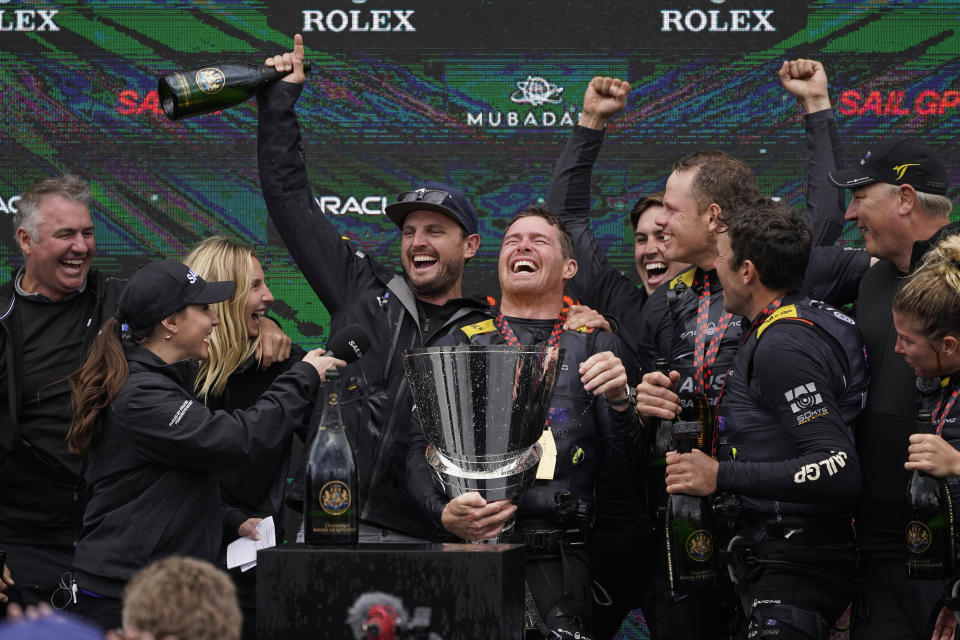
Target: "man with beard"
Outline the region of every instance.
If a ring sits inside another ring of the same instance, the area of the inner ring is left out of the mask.
[[[620,359],[624,345],[609,332],[564,331],[563,288],[576,271],[571,239],[558,220],[543,209],[531,207],[517,215],[506,230],[497,265],[502,301],[496,317],[464,327],[438,344],[500,345],[511,344],[559,346],[566,351],[550,409],[550,431],[556,446],[556,467],[547,478],[537,480],[514,505],[509,499],[486,502],[478,492],[465,493],[451,500],[431,486],[430,471],[424,457],[426,438],[416,422],[412,429],[407,463],[410,486],[427,518],[460,538],[473,541],[497,537],[507,519],[516,514],[516,525],[503,541],[528,543],[526,578],[538,612],[549,637],[591,637],[591,592],[590,567],[584,544],[592,524],[597,480],[602,468],[625,487],[633,486],[632,470],[639,452],[639,426],[626,385],[628,375]]]
[[[408,410],[399,410],[398,402],[406,402],[407,389],[400,356],[405,350],[424,346],[466,322],[487,317],[486,305],[461,298],[462,273],[467,260],[475,255],[479,245],[477,214],[462,193],[451,187],[434,183],[416,185],[387,207],[386,215],[400,227],[402,275],[374,261],[343,238],[322,212],[316,209],[307,179],[302,143],[294,107],[304,83],[302,37],[294,37],[294,51],[268,59],[267,64],[289,74],[259,94],[258,157],[262,188],[269,213],[300,269],[331,316],[331,331],[355,322],[365,327],[373,340],[365,356],[342,370],[341,407],[356,454],[359,472],[360,542],[417,542],[434,537],[436,527],[418,514],[407,489],[405,477],[405,452],[409,427]]]

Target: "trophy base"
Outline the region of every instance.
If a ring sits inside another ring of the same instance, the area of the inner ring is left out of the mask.
[[[426,457],[428,463],[434,472],[433,476],[436,486],[451,498],[470,492],[477,492],[486,500],[490,501],[515,498],[532,485],[536,478],[536,471],[542,455],[542,449],[539,443],[535,443],[527,449],[508,459],[489,463],[464,460],[452,460],[431,445],[427,447]]]

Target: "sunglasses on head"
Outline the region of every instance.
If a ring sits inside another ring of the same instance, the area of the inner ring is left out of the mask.
[[[433,204],[442,205],[447,199],[452,197],[447,191],[422,188],[421,189],[401,193],[398,197],[398,202],[423,202]]]

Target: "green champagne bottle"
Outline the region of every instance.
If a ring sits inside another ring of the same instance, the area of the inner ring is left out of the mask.
[[[171,73],[158,78],[158,92],[161,106],[168,119],[175,120],[224,109],[246,101],[264,86],[286,75],[289,72],[278,72],[271,66],[233,62],[205,66]],[[310,62],[304,61],[304,73],[310,72]]]
[[[668,567],[668,574],[671,590],[675,592],[692,592],[714,587],[717,578],[715,544],[712,522],[712,506],[709,498],[678,494],[668,494],[665,526]],[[702,426],[697,421],[682,421],[673,423],[673,441],[679,453],[689,453],[694,449],[698,439],[702,437]]]
[[[907,575],[912,579],[932,580],[953,577],[956,563],[953,504],[946,482],[916,469],[911,475],[907,484],[906,495],[907,521],[905,530],[906,566]],[[917,433],[934,433],[930,411],[920,410],[917,419]]]
[[[346,432],[339,405],[339,376],[334,369],[326,372],[326,382],[319,396],[326,401],[318,428],[309,453],[306,470],[304,504],[304,542],[309,545],[344,545],[357,544],[358,538],[357,469],[353,450]]]

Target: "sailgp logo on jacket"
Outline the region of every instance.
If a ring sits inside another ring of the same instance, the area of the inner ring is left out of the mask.
[[[168,426],[172,427],[175,425],[179,424],[186,412],[193,403],[193,400],[185,400],[180,406],[168,424]]]
[[[801,425],[814,419],[829,414],[828,410],[822,406],[822,399],[821,395],[816,388],[815,383],[812,382],[795,387],[794,389],[786,391],[784,394],[792,412],[796,416],[798,425]]]

